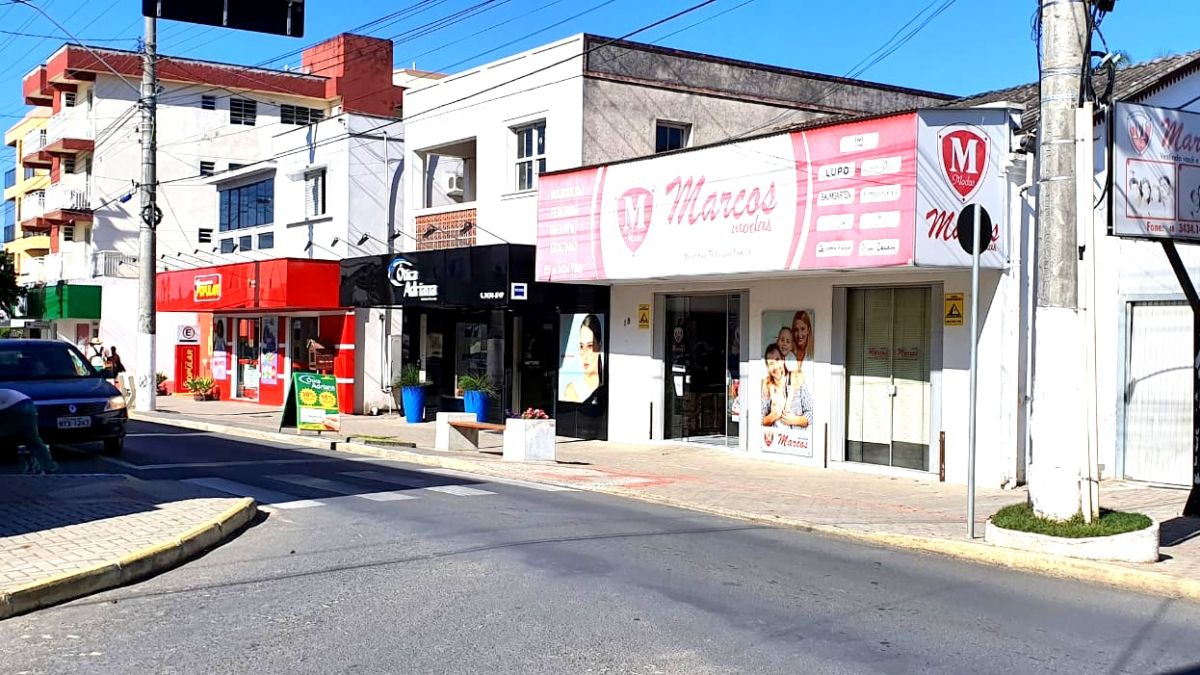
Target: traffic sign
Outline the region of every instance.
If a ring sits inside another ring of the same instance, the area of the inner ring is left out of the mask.
[[[144,16],[190,23],[237,29],[255,32],[303,38],[304,28],[304,0],[142,0],[142,11]]]
[[[990,243],[993,229],[992,222],[987,210],[977,205],[965,205],[957,219],[957,233],[960,245],[965,252],[972,253],[972,248],[975,242],[985,242],[978,248],[981,255]],[[979,223],[975,222],[975,213],[977,209],[980,213]]]

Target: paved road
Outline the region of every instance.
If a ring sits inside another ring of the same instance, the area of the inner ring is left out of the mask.
[[[389,461],[348,461],[345,455],[239,441],[164,427],[137,424],[121,466],[93,458],[66,459],[73,470],[119,471],[187,480],[257,497],[271,505],[261,523],[201,559],[141,584],[0,623],[0,670],[6,673],[859,673],[1147,673],[1186,672],[1200,664],[1200,606],[870,547],[583,492],[439,473]]]

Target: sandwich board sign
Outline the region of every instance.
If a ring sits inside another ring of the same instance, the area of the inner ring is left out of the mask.
[[[336,380],[335,376],[306,372],[292,374],[292,383],[287,395],[280,424],[280,430],[287,428],[295,428],[298,433],[305,431],[315,431],[319,433],[325,431],[340,432],[340,414]]]

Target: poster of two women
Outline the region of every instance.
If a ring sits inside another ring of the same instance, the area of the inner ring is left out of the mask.
[[[760,388],[761,436],[759,442],[761,451],[808,457],[813,457],[813,441],[812,436],[814,405],[810,382],[812,376],[814,349],[813,314],[812,310],[763,311],[763,375]]]

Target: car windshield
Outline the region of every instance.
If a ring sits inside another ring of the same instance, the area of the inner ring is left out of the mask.
[[[25,343],[6,345],[0,340],[0,380],[12,381],[81,378],[98,376],[75,349],[64,343]]]

